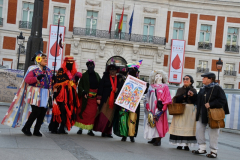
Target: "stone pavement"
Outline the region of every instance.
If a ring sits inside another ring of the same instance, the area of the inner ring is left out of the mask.
[[[87,131],[83,131],[83,135],[77,135],[78,128],[74,127],[71,130],[68,135],[54,135],[49,133],[46,125],[44,124],[41,129],[44,137],[34,137],[36,136],[27,137],[21,132],[21,128],[11,128],[0,124],[0,160],[73,160],[96,160],[94,159],[103,160],[144,160],[148,159],[155,160],[193,160],[204,160],[209,159],[204,155],[194,155],[189,151],[185,151],[177,150],[175,146],[169,145],[168,141],[169,137],[168,133],[165,138],[162,139],[162,146],[157,147],[147,144],[147,140],[143,139],[143,127],[141,124],[139,128],[139,133],[135,143],[131,143],[128,138],[126,142],[120,142],[121,138],[116,136],[113,138],[102,138],[100,133],[95,132],[96,136],[92,137],[86,135]],[[223,160],[239,160],[240,154],[240,135],[236,134],[222,132],[220,133],[219,144],[218,159]],[[1,121],[6,112],[8,107],[4,106],[0,106],[0,119]],[[197,147],[190,147],[190,149],[197,149]]]

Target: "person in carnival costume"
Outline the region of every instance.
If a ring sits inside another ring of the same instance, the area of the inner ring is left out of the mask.
[[[71,128],[75,123],[76,119],[76,113],[79,106],[80,108],[80,104],[76,90],[78,81],[82,76],[81,72],[77,72],[77,69],[75,61],[73,57],[71,56],[66,56],[63,63],[57,73],[56,80],[53,87],[54,89],[54,94],[53,98],[54,100],[52,112],[53,114],[51,122],[49,126],[49,131],[50,129],[51,133],[66,134],[65,128],[65,126],[69,132]],[[60,123],[60,128],[59,126]]]
[[[167,84],[167,75],[164,71],[160,70],[156,71],[152,71],[149,78],[149,82],[150,86],[149,85],[148,91],[145,98],[145,105],[144,109],[145,113],[144,120],[144,138],[147,139],[153,139],[147,143],[149,143],[154,145],[155,146],[160,146],[161,144],[161,138],[165,137],[165,136],[169,129],[168,125],[167,114],[167,105],[172,103],[172,101],[169,89]]]
[[[114,134],[120,137],[122,137],[121,141],[126,141],[128,136],[130,137],[131,142],[135,142],[134,137],[136,137],[138,132],[138,128],[140,112],[140,104],[139,104],[135,113],[133,112],[128,111],[128,110],[117,105],[117,107],[114,118],[114,124],[113,126]],[[140,60],[137,64],[135,63],[131,63],[127,64],[128,69],[127,70],[127,75],[130,75],[138,78],[139,69],[141,64],[142,64],[142,60]],[[129,87],[131,88],[131,86],[128,87],[124,89],[127,95],[128,93],[129,95],[128,91],[130,90]],[[133,95],[133,97],[129,100],[129,104],[130,103],[137,97]]]
[[[8,111],[2,121],[2,124],[10,126],[14,128],[23,125],[22,132],[28,136],[32,136],[30,129],[36,119],[36,123],[34,129],[33,135],[41,137],[40,129],[44,119],[46,113],[48,108],[48,99],[51,93],[52,83],[52,74],[51,70],[47,67],[47,56],[40,51],[37,51],[31,61],[36,61],[36,65],[33,65],[29,67],[24,77],[24,79],[19,89],[12,102]]]
[[[77,134],[82,134],[82,130],[84,129],[88,130],[88,135],[93,136],[95,135],[92,131],[96,114],[97,112],[97,92],[99,85],[99,83],[101,79],[98,73],[94,71],[95,65],[94,61],[90,60],[88,60],[86,64],[86,65],[88,69],[85,73],[84,72],[78,86],[78,96],[80,100],[81,105],[82,106],[78,108],[77,115],[77,120],[75,124],[75,126],[79,127],[79,132],[78,130]]]
[[[119,71],[119,67],[117,67],[113,59],[111,59],[111,63],[107,67],[101,80],[99,86],[97,93],[97,103],[99,104],[98,113],[94,123],[94,127],[93,130],[96,131],[102,132],[102,137],[108,137],[112,138],[112,124],[114,116],[115,108],[116,105],[114,103],[120,90],[121,90],[122,82],[122,76],[118,75],[116,75]]]

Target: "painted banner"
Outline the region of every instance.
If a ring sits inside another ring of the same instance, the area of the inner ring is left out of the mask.
[[[171,53],[170,58],[169,74],[168,81],[169,83],[173,83],[180,84],[182,82],[182,78],[184,62],[185,46],[185,40],[178,40],[172,39]]]
[[[115,103],[116,104],[132,112],[135,112],[144,93],[146,89],[146,82],[143,81],[132,76],[128,75],[128,76],[119,94]]]
[[[18,90],[23,80],[24,75],[24,71],[20,70],[2,69],[0,69],[0,102],[8,102],[8,103],[12,102],[14,97]]]
[[[65,32],[65,27],[63,26],[59,26],[59,32],[58,43],[57,42],[57,30],[58,26],[56,25],[50,25],[49,39],[48,48],[47,57],[48,55],[48,68],[51,68],[49,69],[54,70],[54,66],[56,66],[56,70],[57,70],[61,67],[63,56],[63,48],[60,47],[59,44],[60,39],[62,38],[63,43],[64,42]],[[56,65],[55,63],[56,45],[58,44],[56,62]]]

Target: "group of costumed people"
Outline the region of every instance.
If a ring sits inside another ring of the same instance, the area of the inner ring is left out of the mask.
[[[122,71],[116,64],[112,58],[101,79],[95,69],[95,64],[93,60],[88,60],[86,63],[87,71],[83,74],[77,71],[77,66],[73,56],[66,56],[61,66],[56,75],[47,67],[47,56],[39,50],[32,59],[36,64],[29,67],[24,77],[24,79],[7,112],[2,121],[2,125],[7,125],[13,128],[23,126],[22,131],[25,135],[32,136],[31,127],[34,126],[34,130],[33,135],[41,137],[40,129],[45,117],[47,121],[49,130],[52,134],[67,134],[66,130],[70,131],[73,126],[79,127],[77,134],[82,134],[84,130],[88,130],[88,136],[94,136],[93,131],[101,132],[103,137],[107,137],[112,138],[112,130],[115,135],[121,137],[121,141],[126,141],[129,136],[131,142],[135,142],[135,138],[138,133],[138,129],[140,113],[140,102],[137,107],[136,112],[132,112],[114,103],[121,89],[128,94],[129,88],[123,88],[126,79],[129,75],[139,79],[139,69],[142,63],[142,60],[136,63],[129,63]],[[229,114],[227,100],[223,90],[215,81],[216,75],[210,72],[202,75],[204,85],[198,93],[193,86],[194,81],[191,75],[184,76],[183,81],[183,87],[180,87],[172,100],[167,83],[168,79],[167,73],[161,70],[155,70],[150,73],[149,80],[146,86],[144,101],[144,138],[150,140],[147,142],[156,146],[161,146],[161,140],[169,130],[170,136],[169,141],[171,145],[176,145],[178,149],[190,150],[189,147],[198,144],[200,149],[191,151],[195,154],[206,154],[206,147],[205,132],[208,121],[207,113],[208,108],[219,108],[223,107],[225,114]],[[185,108],[184,113],[180,115],[174,115],[172,121],[170,129],[168,125],[167,112],[167,106],[173,103],[185,103]],[[206,156],[210,158],[216,158],[217,156],[219,129],[214,129],[208,128],[211,152]]]

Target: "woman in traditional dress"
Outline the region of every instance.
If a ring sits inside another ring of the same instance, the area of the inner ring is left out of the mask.
[[[94,125],[94,121],[96,116],[98,106],[97,105],[97,92],[99,85],[99,83],[101,79],[98,73],[94,71],[95,65],[94,61],[90,60],[86,63],[86,65],[88,69],[85,73],[83,73],[82,77],[78,86],[78,95],[80,100],[81,106],[78,110],[77,113],[77,120],[75,124],[75,126],[79,127],[79,132],[78,130],[77,134],[82,134],[82,130],[84,129],[88,130],[88,135],[93,136],[95,135],[92,131]]]
[[[33,135],[41,137],[40,128],[43,122],[48,106],[48,99],[51,91],[52,85],[52,74],[51,70],[47,67],[47,56],[40,51],[37,51],[31,61],[35,60],[37,65],[30,66],[27,71],[25,75],[24,80],[21,85],[11,104],[9,109],[2,122],[2,124],[10,126],[14,128],[24,124],[22,131],[25,135],[30,136],[32,135],[30,129],[36,119],[36,123],[34,129]]]
[[[164,71],[160,70],[156,71],[152,71],[149,78],[149,86],[148,91],[145,98],[145,107],[144,128],[144,138],[147,139],[153,139],[147,143],[149,143],[153,144],[155,146],[160,146],[161,144],[161,139],[166,136],[164,135],[168,132],[169,126],[168,128],[167,111],[167,105],[172,103],[171,96],[167,84],[165,84],[167,81],[167,75]],[[155,123],[155,126],[151,125],[148,119],[149,114],[152,114],[155,120],[153,123]]]
[[[99,112],[95,120],[94,126],[93,130],[96,131],[102,132],[102,137],[108,137],[112,138],[112,128],[113,124],[112,123],[114,116],[115,109],[115,105],[114,103],[121,88],[122,84],[122,76],[118,75],[116,75],[119,71],[119,67],[117,67],[112,59],[110,64],[107,68],[100,82],[97,94],[97,102],[99,105],[99,109],[98,107]]]
[[[184,151],[185,150],[189,151],[189,146],[193,146],[197,144],[197,141],[195,136],[196,130],[196,120],[195,122],[196,116],[196,108],[194,105],[197,101],[197,93],[196,88],[195,90],[193,86],[194,81],[192,77],[193,76],[187,75],[183,78],[184,86],[178,89],[175,97],[174,100],[175,103],[184,103],[186,104],[184,112],[182,115],[173,115],[173,117],[169,132],[170,134],[170,144],[175,145],[177,145],[177,149],[181,149],[180,150],[184,147]]]
[[[61,134],[68,134],[65,130],[66,127],[68,131],[70,131],[71,128],[75,123],[77,117],[76,114],[78,107],[80,107],[80,104],[76,90],[77,90],[77,86],[79,78],[81,78],[82,76],[81,72],[77,72],[77,70],[76,63],[73,57],[74,56],[66,56],[63,63],[58,71],[56,78],[56,81],[54,85],[54,99],[57,103],[54,103],[52,111],[53,115],[51,123],[49,126],[49,130],[54,134],[56,133]],[[60,128],[59,126],[60,123]]]

